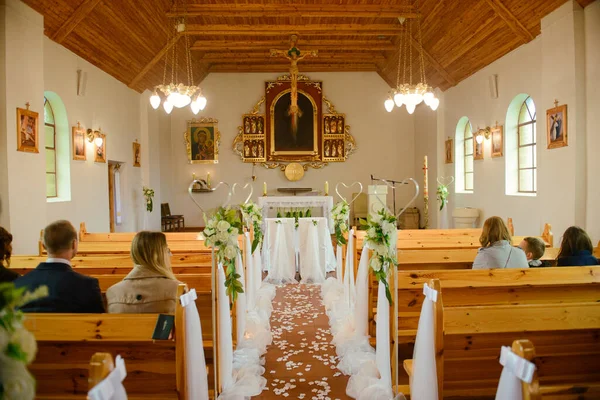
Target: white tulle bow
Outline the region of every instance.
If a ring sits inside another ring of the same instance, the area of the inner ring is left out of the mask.
[[[195,289],[191,289],[186,293],[180,296],[180,301],[182,306],[185,307],[192,303],[193,301],[194,303],[197,298],[197,294]]]
[[[91,389],[88,393],[88,398],[91,400],[127,400],[127,396],[123,387],[122,382],[127,375],[125,363],[121,356],[117,355],[115,362],[115,368],[111,371],[107,377]]]
[[[424,286],[423,290],[423,294],[429,299],[434,302],[437,302],[438,292],[438,291],[434,289],[429,287],[427,283],[425,283]]]

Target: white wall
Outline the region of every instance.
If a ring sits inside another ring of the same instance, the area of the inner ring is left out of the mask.
[[[516,49],[444,93],[442,112],[443,122],[437,132],[438,143],[443,143],[447,136],[453,137],[457,122],[463,115],[469,118],[474,130],[478,127],[493,126],[496,122],[505,125],[507,109],[513,98],[522,92],[530,95],[534,100],[537,110],[538,193],[535,197],[505,195],[505,157],[491,159],[491,141],[485,140],[484,160],[475,161],[474,194],[453,193],[450,199],[450,209],[457,207],[475,207],[482,210],[481,223],[485,218],[494,215],[513,218],[517,234],[535,234],[541,232],[544,223],[551,222],[557,240],[567,227],[574,224],[585,225],[590,206],[586,206],[586,154],[585,81],[582,67],[585,59],[584,44],[598,48],[598,39],[593,37],[584,38],[583,23],[583,12],[577,3],[569,1],[542,20],[542,33],[531,42]],[[568,124],[569,146],[550,150],[546,149],[546,109],[553,107],[554,98],[561,104],[568,104]],[[492,99],[489,93],[488,76],[498,74],[498,99]],[[588,19],[597,25],[597,17],[594,13],[598,6],[597,1],[588,12]],[[455,164],[443,165],[443,174],[453,176]],[[592,61],[588,53],[588,62],[597,64],[597,50]],[[446,224],[450,223],[451,213],[447,213]],[[588,217],[588,225],[593,225],[592,220]],[[588,31],[598,29],[586,27]],[[597,81],[597,70],[594,76]],[[596,232],[596,240],[600,239]]]
[[[332,101],[338,111],[346,114],[346,120],[357,143],[358,150],[344,163],[333,163],[321,170],[309,169],[301,181],[293,183],[287,181],[281,171],[256,167],[255,199],[262,191],[262,182],[266,180],[270,195],[275,195],[277,187],[310,187],[316,190],[323,190],[325,181],[329,181],[332,194],[337,181],[352,182],[358,180],[366,187],[370,182],[370,174],[383,178],[398,180],[415,175],[414,118],[399,110],[391,113],[386,112],[383,105],[388,87],[376,73],[315,73],[309,75],[311,79],[323,81],[323,91],[325,96]],[[218,165],[188,165],[183,136],[187,121],[194,117],[188,109],[173,111],[170,132],[166,135],[161,129],[161,199],[169,201],[172,213],[184,215],[188,226],[204,226],[199,212],[186,192],[194,171],[198,177],[203,177],[210,171],[212,181],[242,182],[251,178],[253,164],[244,164],[232,150],[232,144],[243,114],[249,112],[257,101],[264,95],[264,81],[276,79],[277,74],[211,74],[201,83],[209,104],[198,116],[218,118],[221,137]],[[198,194],[198,200],[208,209],[216,207],[224,196],[217,192],[210,194]],[[408,193],[399,193],[397,203],[402,204],[412,196]],[[170,148],[170,155],[163,154],[162,150]],[[164,113],[161,108],[155,112]]]
[[[444,162],[437,159],[437,116],[439,111],[433,111],[423,103],[416,108],[414,115],[415,135],[415,175],[420,187],[420,193],[416,203],[421,213],[421,222],[420,226],[425,226],[424,209],[424,176],[423,172],[424,156],[428,156],[428,180],[429,202],[429,228],[436,228],[438,225],[438,215],[439,205],[436,194],[437,189],[438,167],[438,162]],[[406,112],[405,108],[402,108],[401,112]]]

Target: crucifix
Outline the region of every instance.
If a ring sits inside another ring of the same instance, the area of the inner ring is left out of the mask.
[[[298,120],[302,115],[302,111],[298,106],[297,102],[298,98],[297,84],[298,76],[298,69],[297,62],[305,58],[317,57],[317,50],[308,51],[301,55],[300,51],[296,46],[298,35],[292,35],[290,39],[292,44],[288,50],[283,50],[271,49],[270,53],[271,57],[283,57],[289,60],[291,64],[290,69],[291,91],[291,103],[287,113],[291,119],[291,129],[294,142],[296,142],[298,125]]]

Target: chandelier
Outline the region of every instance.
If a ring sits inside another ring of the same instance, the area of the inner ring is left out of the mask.
[[[394,109],[394,105],[400,107],[404,104],[409,114],[413,114],[417,105],[423,102],[434,111],[439,107],[439,99],[435,97],[433,90],[427,83],[425,75],[420,18],[420,14],[417,20],[419,50],[420,78],[419,83],[413,84],[412,51],[412,28],[413,24],[412,19],[407,20],[403,18],[398,18],[403,27],[400,36],[398,55],[398,62],[396,88],[390,91],[389,97],[384,103],[385,108],[389,113]],[[402,66],[402,83],[400,83],[400,70]],[[408,68],[409,80],[406,82],[407,66]]]
[[[175,42],[165,56],[165,61],[163,77],[163,84],[155,86],[154,91],[150,99],[151,106],[156,109],[160,106],[161,102],[160,91],[164,96],[163,107],[166,113],[170,114],[174,107],[181,108],[186,107],[188,104],[195,115],[206,107],[207,101],[199,87],[194,85],[193,78],[189,40],[189,35],[185,34],[186,26],[185,13],[185,4],[184,7],[183,17],[176,18],[174,25],[169,24],[167,44],[174,40]],[[187,85],[179,81],[178,72],[177,47],[179,40],[174,38],[181,35],[184,37],[185,54]],[[169,70],[171,75],[170,83],[167,84],[167,74]],[[174,9],[177,10],[177,0],[175,0]]]

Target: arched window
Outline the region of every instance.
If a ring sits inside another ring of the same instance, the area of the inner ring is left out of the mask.
[[[522,104],[520,109],[517,129],[518,139],[518,192],[523,193],[536,193],[537,189],[536,150],[536,109],[533,100],[528,96]]]
[[[45,134],[46,169],[46,192],[47,198],[54,198],[58,197],[57,163],[56,154],[56,128],[54,114],[51,106],[46,97],[44,97],[44,112]]]
[[[457,125],[455,133],[455,154],[456,158],[455,163],[455,189],[457,193],[473,193],[474,187],[474,139],[471,125],[469,119],[465,116],[460,119]]]

